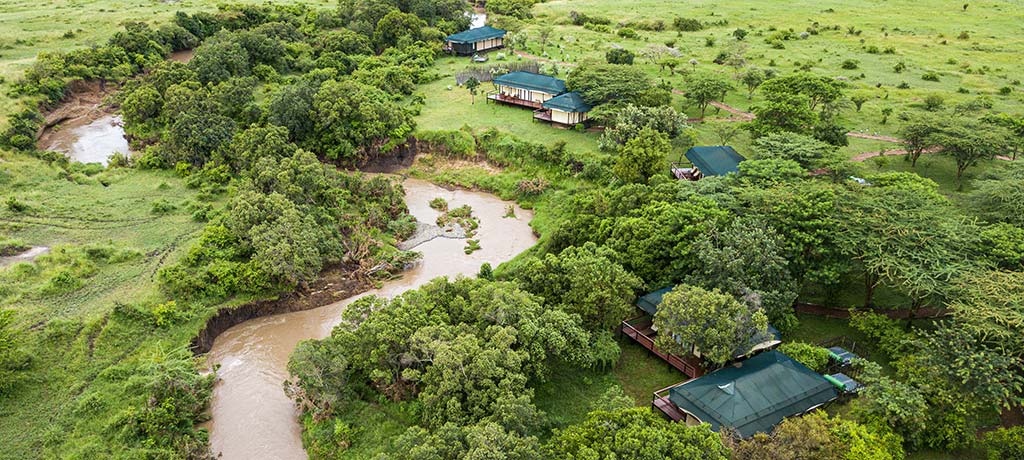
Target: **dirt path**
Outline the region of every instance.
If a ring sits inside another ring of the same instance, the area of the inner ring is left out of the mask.
[[[548,63],[564,66],[575,67],[577,64],[545,58],[521,51],[513,51],[516,56],[537,61],[539,62]]]

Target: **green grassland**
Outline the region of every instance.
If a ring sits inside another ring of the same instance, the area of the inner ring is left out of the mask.
[[[1024,99],[1019,52],[1024,46],[1020,25],[1024,23],[1024,7],[1014,2],[971,3],[965,12],[960,4],[936,0],[883,2],[795,1],[776,8],[756,1],[715,2],[711,1],[667,2],[644,0],[624,4],[607,0],[556,0],[534,5],[532,19],[512,22],[528,35],[524,52],[551,60],[546,69],[564,77],[569,68],[586,60],[603,60],[605,52],[616,46],[638,52],[635,63],[655,79],[680,89],[689,71],[710,71],[736,77],[738,70],[712,62],[719,53],[742,54],[747,65],[788,73],[800,69],[848,80],[847,96],[860,95],[869,99],[858,112],[851,102],[841,113],[839,123],[851,131],[895,136],[900,112],[920,110],[924,97],[935,94],[942,96],[947,106],[970,102],[983,95],[991,99],[993,110],[1020,113]],[[598,134],[569,133],[533,122],[530,111],[490,105],[469,104],[469,92],[454,86],[453,73],[469,65],[467,58],[439,60],[437,67],[442,79],[425,87],[426,105],[418,121],[423,129],[495,126],[540,142],[586,138],[595,140]],[[697,60],[696,66],[686,64],[671,73],[640,54],[645,47],[673,43],[683,61]],[[572,10],[612,20],[612,33],[603,33],[573,25],[569,16]],[[615,34],[621,23],[662,20],[667,24],[664,31],[636,30],[638,38],[624,38]],[[752,99],[738,81],[736,90],[729,93],[724,102],[744,111],[761,101],[757,92]],[[852,154],[900,147],[886,142],[851,138],[845,150]],[[711,25],[697,32],[670,31],[672,19],[679,16],[697,19],[709,25],[724,20],[728,25]],[[774,29],[793,29],[798,38],[784,41],[784,49],[775,49],[765,41]],[[722,143],[712,128],[716,123],[696,124],[698,144]],[[700,111],[677,95],[673,105],[694,118]],[[522,59],[507,50],[489,53],[493,62]],[[743,151],[748,151],[750,139],[744,131],[729,141]],[[743,41],[736,40],[731,33],[741,27],[749,33]],[[841,69],[841,62],[850,59],[857,61],[857,69]],[[931,70],[939,75],[939,81],[926,81],[920,77]],[[551,27],[547,45],[540,42],[541,29]],[[729,115],[711,108],[706,115],[713,119]],[[893,109],[886,125],[881,123],[884,108]],[[799,34],[811,27],[818,31],[801,40]],[[589,149],[596,145],[590,140],[572,148]],[[901,61],[907,68],[898,74],[893,67]],[[998,91],[1003,87],[1011,88],[1007,96]],[[889,55],[882,51],[891,46],[895,51]],[[668,156],[672,160],[682,152],[671,152]],[[897,88],[902,82],[910,88]]]
[[[27,382],[0,400],[0,442],[4,447],[1,458],[35,458],[45,445],[60,445],[62,437],[79,428],[54,423],[71,411],[99,411],[118,403],[105,398],[106,384],[100,373],[112,365],[155,361],[187,344],[203,321],[198,317],[181,329],[139,328],[110,319],[111,311],[122,303],[143,304],[160,301],[155,276],[158,269],[183,255],[204,224],[193,220],[187,204],[197,201],[197,192],[185,187],[182,180],[170,172],[71,166],[72,172],[30,157],[0,153],[0,184],[6,195],[15,197],[26,209],[16,213],[7,206],[0,210],[0,233],[32,245],[52,247],[52,252],[31,263],[23,262],[0,271],[0,308],[15,310],[16,327],[38,332],[24,336],[35,360],[26,377]],[[103,428],[93,427],[84,431],[97,432]]]
[[[6,118],[16,107],[17,99],[10,95],[11,84],[34,62],[37,54],[45,52],[64,51],[103,44],[127,22],[136,21],[158,24],[168,20],[176,11],[190,12],[215,10],[217,2],[198,0],[166,1],[156,0],[45,0],[41,1],[21,0],[4,1],[0,21],[0,126],[4,125]],[[306,1],[284,0],[274,2],[280,4],[301,3],[313,6],[326,6],[336,4],[331,0],[314,0]],[[240,0],[225,3],[240,4],[257,4],[265,2],[257,0]]]

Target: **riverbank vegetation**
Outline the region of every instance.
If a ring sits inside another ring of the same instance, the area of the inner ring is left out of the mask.
[[[1024,232],[1019,210],[1024,173],[1014,159],[1024,143],[1019,72],[1021,8],[1005,2],[955,5],[932,1],[865,6],[841,1],[795,3],[785,10],[747,2],[687,7],[651,2],[491,0],[489,22],[509,29],[508,49],[489,54],[495,64],[535,59],[542,72],[562,77],[593,106],[592,123],[605,129],[558,129],[533,121],[529,112],[476,100],[451,77],[475,64],[440,53],[444,36],[468,28],[470,5],[460,0],[418,2],[347,0],[339,4],[232,6],[171,14],[174,5],[147,6],[162,19],[4,43],[0,195],[0,251],[48,245],[50,253],[0,269],[0,455],[12,458],[208,458],[210,454],[202,423],[215,377],[186,346],[217,311],[307,288],[327,267],[342,268],[366,284],[392,275],[416,256],[395,246],[415,229],[395,182],[351,171],[361,165],[415,153],[409,174],[452,185],[484,189],[533,209],[540,244],[508,264],[482,267],[477,278],[441,279],[392,299],[364,298],[351,305],[329,339],[303,342],[291,357],[287,390],[303,411],[303,443],[312,458],[508,459],[599,458],[757,459],[762,458],[1015,458],[1024,435],[1018,425],[1024,394],[1023,296]],[[656,322],[665,333],[700,345],[711,368],[723,364],[748,337],[776,326],[802,361],[820,362],[819,342],[843,337],[865,343],[853,377],[868,385],[856,399],[780,424],[771,435],[744,440],[662,420],[647,409],[651,393],[684,378],[645,351],[613,335],[632,313],[637,295],[673,285]],[[109,102],[120,110],[136,156],[116,158],[108,168],[74,163],[34,145],[47,111],[65,102],[77,80],[99,81],[119,89]],[[692,145],[731,144],[748,156],[735,174],[692,182],[673,179],[666,167]],[[854,311],[849,319],[827,319],[796,311],[805,302]],[[21,60],[79,37],[91,45],[40,54],[29,66]],[[456,207],[444,215],[472,232],[471,210]],[[174,51],[195,50],[188,63],[167,59]]]

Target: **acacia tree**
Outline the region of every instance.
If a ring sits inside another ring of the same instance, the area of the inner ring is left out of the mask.
[[[963,188],[963,174],[968,168],[977,164],[980,160],[993,157],[1006,149],[1005,139],[1010,136],[1004,129],[994,129],[982,126],[972,122],[963,121],[953,123],[930,137],[935,144],[942,146],[943,153],[953,158],[956,163],[956,176],[958,190]]]
[[[905,176],[897,174],[879,177],[874,187],[860,189],[840,204],[847,224],[839,228],[837,235],[840,248],[860,263],[865,273],[865,307],[872,306],[875,289],[883,280],[900,289],[911,298],[911,308],[915,310],[928,302],[947,295],[953,277],[973,267],[980,232],[973,223],[960,216],[944,197],[938,195],[935,183],[923,184],[919,178],[908,180],[891,179]],[[886,178],[890,178],[890,184],[882,183]]]
[[[700,110],[700,116],[703,118],[709,104],[717,99],[721,99],[733,88],[730,82],[723,76],[712,73],[696,73],[689,76],[686,80],[683,86],[683,91],[687,99],[697,106]]]
[[[902,126],[899,131],[899,136],[903,139],[903,143],[910,159],[912,168],[916,167],[916,163],[923,153],[936,147],[934,135],[942,130],[941,121],[936,117],[929,115],[918,115]]]
[[[470,77],[464,84],[464,85],[471,95],[471,104],[475,104],[475,96],[480,85],[480,82],[474,77]]]
[[[768,323],[767,316],[759,309],[754,309],[736,300],[733,296],[723,293],[717,289],[709,290],[700,287],[681,284],[665,295],[654,318],[654,323],[659,332],[656,339],[656,346],[670,353],[685,355],[697,350],[705,360],[719,366],[733,357],[736,352],[749,344],[751,337],[765,333]]]

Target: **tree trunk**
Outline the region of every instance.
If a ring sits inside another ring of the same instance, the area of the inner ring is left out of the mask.
[[[916,150],[912,150],[910,156],[912,169],[916,168],[916,163],[920,156],[922,152]]]
[[[865,302],[864,307],[869,310],[873,304],[873,298],[878,281],[878,278],[870,272],[865,272],[865,286],[866,290],[865,295]]]

